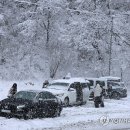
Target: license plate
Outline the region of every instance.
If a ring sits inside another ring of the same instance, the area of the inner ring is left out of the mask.
[[[6,110],[2,109],[1,112],[7,113],[11,113],[11,110]]]

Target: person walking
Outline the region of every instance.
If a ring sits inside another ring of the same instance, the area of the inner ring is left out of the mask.
[[[8,97],[13,97],[14,95],[17,91],[17,84],[15,82],[12,87],[10,89],[8,95]]]
[[[47,88],[48,84],[49,86],[49,81],[47,80],[45,80],[43,84],[43,87],[41,88]]]
[[[95,108],[99,108],[99,103],[101,107],[104,107],[104,103],[103,99],[104,101],[103,96],[103,90],[100,85],[101,84],[97,84],[95,88],[94,89],[94,102]]]

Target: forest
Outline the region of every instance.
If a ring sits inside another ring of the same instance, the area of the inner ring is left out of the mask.
[[[128,84],[130,84],[129,78],[130,72],[130,4],[130,0],[0,0],[0,80],[7,80],[44,79],[64,77],[69,71],[73,76],[88,77],[97,77],[110,75],[115,76],[119,76],[124,81]]]

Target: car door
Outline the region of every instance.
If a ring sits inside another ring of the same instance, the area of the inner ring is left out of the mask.
[[[55,114],[56,108],[57,110],[59,103],[58,105],[58,100],[57,99],[52,93],[48,92],[44,93],[45,95],[45,102],[47,105],[47,110],[46,110],[48,114],[48,116],[53,116]]]
[[[94,91],[93,93],[94,89],[95,85],[96,87],[96,80],[88,80],[89,82],[89,84],[88,84],[90,88],[90,93],[89,100],[93,100],[94,96]]]
[[[37,103],[38,101],[37,109],[40,114],[46,114],[47,112],[48,107],[48,103],[46,99],[46,96],[44,92],[43,92],[39,93],[39,95],[37,97]]]
[[[68,90],[69,103],[71,104],[75,104],[76,102],[76,93],[75,84],[73,83],[71,84],[70,85],[70,86]]]
[[[83,101],[85,102],[89,100],[90,92],[89,85],[88,87],[87,83],[81,83],[83,90]]]
[[[41,114],[46,117],[51,116],[53,116],[56,109],[58,105],[58,102],[56,97],[49,92],[42,92],[38,95],[37,99],[38,97],[38,108],[39,114]]]

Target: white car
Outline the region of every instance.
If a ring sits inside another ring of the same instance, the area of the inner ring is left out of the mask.
[[[77,97],[75,86],[74,88],[75,82],[80,82],[80,85],[81,83],[83,90],[82,88],[83,92],[83,103],[86,103],[89,99],[90,92],[89,89],[88,85],[89,81],[84,79],[85,78],[71,78],[69,79],[63,79],[55,80],[50,84],[49,84],[47,88],[43,88],[47,91],[51,92],[59,98],[60,98],[64,105],[65,106],[73,105],[77,104],[76,99],[76,95]]]

